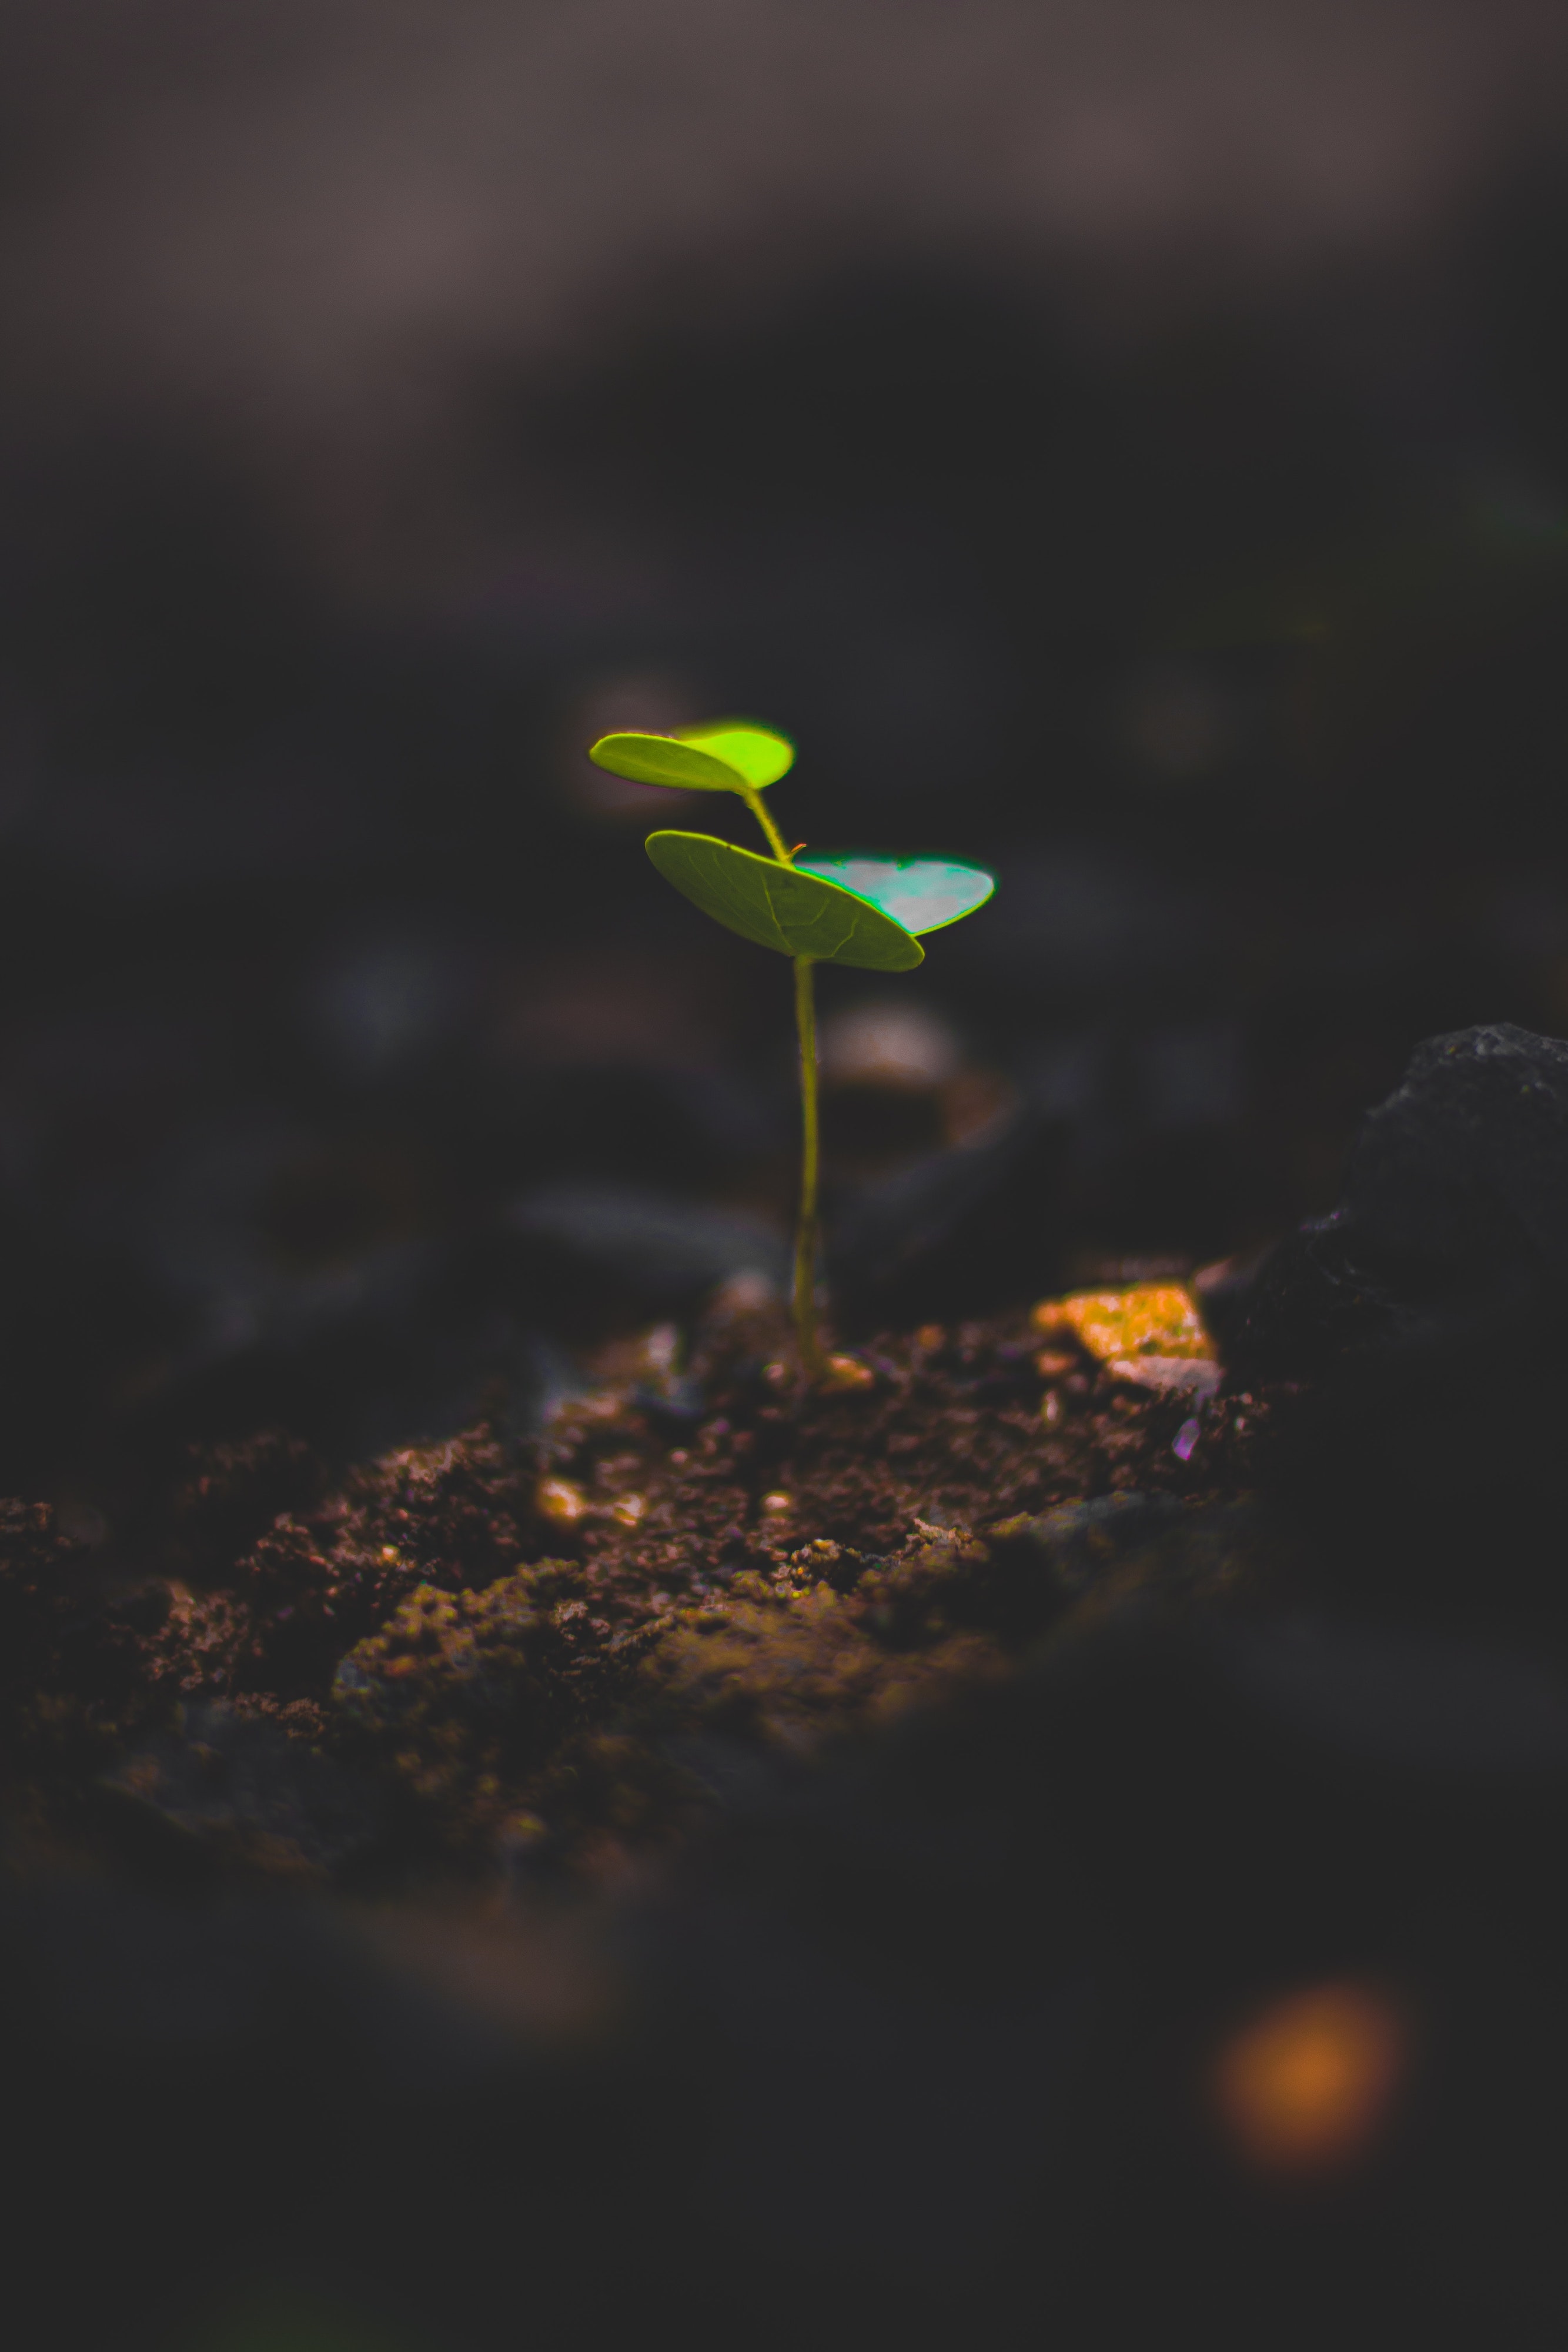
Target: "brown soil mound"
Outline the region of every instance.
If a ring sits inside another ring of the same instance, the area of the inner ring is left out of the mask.
[[[881,1339],[840,1365],[836,1386],[804,1388],[776,1311],[732,1299],[714,1308],[678,1374],[664,1334],[608,1352],[597,1388],[558,1411],[541,1438],[510,1442],[492,1428],[386,1457],[333,1486],[285,1440],[225,1449],[199,1465],[156,1573],[113,1579],[60,1544],[40,1512],[14,1506],[0,1530],[0,1603],[10,1633],[5,1698],[11,1764],[42,1815],[109,1835],[152,1822],[191,1852],[329,1874],[368,1853],[394,1867],[518,1854],[576,1867],[604,1866],[673,1832],[709,1802],[940,1688],[1008,1672],[1015,1655],[1155,1547],[1210,1586],[1236,1574],[1225,1543],[1193,1546],[1208,1506],[1238,1496],[1267,1402],[1140,1386],[1057,1318],[1047,1347],[1026,1315]]]

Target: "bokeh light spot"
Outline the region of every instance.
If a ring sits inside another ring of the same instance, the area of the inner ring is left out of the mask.
[[[1409,2061],[1408,2022],[1388,1998],[1361,1984],[1340,1982],[1322,1985],[1279,2000],[1235,2032],[1222,2046],[1214,2068],[1213,2090],[1219,2115],[1236,2148],[1251,2166],[1275,2172],[1333,2171],[1366,2152],[1382,2132]]]

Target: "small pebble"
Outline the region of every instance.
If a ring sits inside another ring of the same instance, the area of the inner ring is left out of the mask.
[[[584,1517],[590,1507],[583,1490],[572,1481],[559,1478],[544,1478],[536,1491],[535,1507],[540,1517],[562,1526],[575,1525]]]
[[[1084,1292],[1040,1302],[1031,1314],[1035,1328],[1046,1337],[1071,1338],[1102,1362],[1146,1357],[1212,1360],[1213,1350],[1191,1290],[1180,1283],[1141,1283],[1117,1290]]]
[[[1049,1381],[1063,1379],[1074,1370],[1079,1360],[1075,1355],[1065,1350],[1049,1349],[1040,1351],[1035,1358],[1035,1369],[1041,1379]]]
[[[834,1354],[828,1357],[821,1385],[829,1391],[842,1392],[865,1390],[874,1385],[875,1375],[870,1368],[852,1356]]]
[[[789,1513],[794,1507],[794,1497],[789,1494],[781,1490],[767,1493],[761,1497],[760,1508],[765,1515],[780,1516]]]
[[[1201,1434],[1200,1422],[1196,1418],[1189,1418],[1181,1425],[1172,1444],[1172,1451],[1177,1458],[1185,1463],[1190,1460]]]

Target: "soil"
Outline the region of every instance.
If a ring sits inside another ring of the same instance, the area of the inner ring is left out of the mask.
[[[572,1876],[612,1874],[723,1805],[915,1701],[1008,1675],[1044,1635],[1156,1559],[1164,1585],[1224,1592],[1256,1574],[1214,1530],[1215,1508],[1246,1494],[1268,1396],[1149,1390],[1094,1359],[1070,1328],[1043,1332],[1027,1313],[883,1337],[841,1359],[828,1387],[802,1383],[780,1313],[741,1283],[712,1306],[682,1363],[669,1326],[605,1350],[590,1390],[558,1407],[540,1436],[509,1437],[499,1419],[440,1445],[399,1451],[334,1481],[307,1446],[274,1433],[197,1455],[142,1559],[112,1560],[65,1539],[42,1507],[8,1505],[0,1532],[6,1744],[18,1801],[39,1832],[144,1860],[374,1885],[504,1867]]]

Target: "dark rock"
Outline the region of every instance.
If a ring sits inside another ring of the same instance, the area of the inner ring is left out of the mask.
[[[1295,1376],[1316,1371],[1347,1349],[1421,1334],[1526,1295],[1543,1276],[1568,1275],[1568,1043],[1499,1023],[1438,1036],[1418,1045],[1398,1088],[1365,1118],[1353,1154],[1341,1205],[1282,1242],[1260,1268],[1227,1352],[1232,1370],[1244,1376]]]

